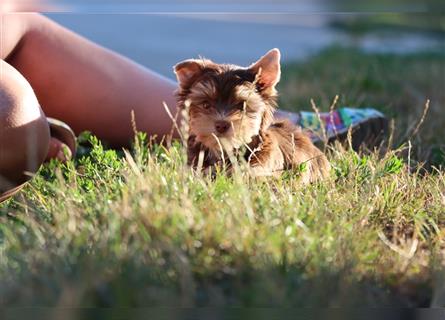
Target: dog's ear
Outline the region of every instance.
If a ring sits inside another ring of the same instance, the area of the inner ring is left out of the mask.
[[[176,75],[180,87],[185,88],[189,86],[198,76],[202,74],[204,68],[208,60],[200,59],[189,59],[183,61],[179,63],[174,66],[174,71]]]
[[[258,77],[258,81],[262,88],[266,89],[275,87],[275,85],[279,82],[281,74],[280,63],[280,57],[281,55],[279,49],[275,48],[269,51],[256,62],[247,68],[252,72]]]

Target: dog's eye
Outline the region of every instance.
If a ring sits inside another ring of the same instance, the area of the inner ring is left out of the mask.
[[[204,109],[209,109],[211,106],[209,102],[204,102],[203,101],[202,106]]]

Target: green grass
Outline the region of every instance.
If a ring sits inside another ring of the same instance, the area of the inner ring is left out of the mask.
[[[327,150],[333,168],[331,177],[323,182],[305,186],[300,184],[298,172],[290,172],[277,179],[254,180],[243,174],[243,165],[230,179],[221,172],[213,179],[192,172],[185,164],[185,150],[178,142],[169,148],[145,143],[144,135],[139,135],[131,154],[105,149],[95,137],[84,136],[82,140],[88,152],[65,165],[48,163],[22,193],[0,206],[0,304],[4,306],[117,306],[121,307],[164,306],[241,306],[249,307],[298,306],[426,306],[433,302],[444,303],[439,298],[445,289],[445,172],[434,169],[427,171],[403,158],[404,150],[388,150],[384,153],[357,154],[338,145]],[[353,93],[344,101],[359,102],[352,97],[362,97],[361,105],[373,98],[387,108],[400,98],[392,87],[373,95],[374,91],[355,82],[361,69],[347,72],[347,64],[340,78],[330,76],[339,71],[345,54],[356,58],[348,65],[356,67],[382,58],[332,48],[303,64],[285,67],[281,94],[284,106],[307,106],[303,103],[313,96],[321,106],[326,106],[337,88],[344,90],[349,82]],[[388,72],[402,72],[408,66],[386,56]],[[427,65],[438,58],[433,55],[425,59]],[[318,79],[319,91],[315,91],[314,78]],[[406,113],[395,119],[405,122]],[[435,91],[419,80],[423,87]],[[404,86],[395,82],[393,86]]]
[[[437,7],[431,5],[430,12],[426,13],[397,13],[393,12],[389,13],[385,12],[376,13],[356,14],[342,15],[334,16],[334,20],[331,22],[331,26],[356,35],[361,35],[366,33],[377,32],[427,32],[442,37],[445,30],[445,19],[443,13],[443,6],[439,8],[440,3],[437,3]]]
[[[412,151],[412,155],[416,160],[437,166],[445,164],[445,145],[443,137],[445,136],[445,54],[440,52],[427,52],[403,55],[387,54],[369,54],[353,49],[337,47],[331,47],[305,62],[289,64],[283,68],[282,81],[279,87],[280,97],[280,107],[291,110],[311,110],[310,98],[313,98],[318,107],[323,111],[328,111],[336,95],[340,95],[337,106],[362,107],[374,107],[385,113],[390,119],[394,119],[393,147],[397,147],[409,140],[416,146]],[[430,106],[419,132],[413,136],[414,127],[420,122],[428,98],[430,102]]]

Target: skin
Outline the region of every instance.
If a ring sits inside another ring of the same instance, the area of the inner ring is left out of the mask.
[[[48,154],[59,154],[61,143],[55,139],[50,140],[45,116],[57,118],[67,123],[77,133],[87,130],[117,147],[128,146],[134,135],[131,122],[131,112],[134,111],[137,129],[161,137],[171,132],[172,122],[161,102],[165,101],[172,114],[176,114],[176,102],[174,96],[176,83],[139,65],[76,34],[45,17],[38,14],[0,13],[1,38],[0,55],[1,61],[0,68],[0,176],[9,183],[0,184],[0,192],[13,185],[21,183],[35,172]],[[30,171],[24,178],[23,171]],[[26,126],[27,130],[18,130]],[[29,151],[32,145],[35,151]]]
[[[44,112],[48,116],[63,120],[77,133],[88,129],[101,138],[117,146],[127,146],[134,134],[131,125],[131,111],[134,110],[138,129],[146,132],[151,135],[164,135],[170,132],[172,122],[162,105],[165,100],[174,115],[176,103],[173,94],[176,88],[176,83],[145,68],[118,54],[89,41],[46,18],[37,14],[11,14],[3,16],[3,43],[2,58],[24,76],[34,90]]]
[[[34,93],[31,87],[24,77],[15,69],[0,59],[0,194],[26,181],[37,170],[47,155],[50,138],[48,125]]]

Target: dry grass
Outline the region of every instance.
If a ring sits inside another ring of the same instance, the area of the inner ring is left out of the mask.
[[[133,156],[118,157],[115,151],[104,151],[99,142],[93,138],[91,155],[62,167],[55,164],[47,166],[22,195],[0,208],[1,233],[0,292],[4,305],[99,306],[181,306],[204,305],[279,306],[393,305],[408,306],[428,305],[441,285],[434,280],[444,266],[445,176],[439,171],[423,174],[411,173],[395,151],[388,152],[382,159],[376,154],[359,156],[338,146],[329,152],[333,167],[332,178],[322,183],[306,186],[300,185],[298,173],[288,173],[280,179],[252,180],[240,172],[231,179],[220,173],[215,180],[195,174],[186,167],[182,146],[174,146],[168,149],[156,146],[149,149],[139,143]]]
[[[86,154],[65,165],[55,163],[47,164],[21,194],[0,206],[0,305],[5,306],[117,306],[122,307],[171,306],[233,306],[256,307],[291,306],[424,306],[445,304],[445,172],[437,169],[424,170],[414,162],[407,163],[406,148],[358,155],[338,145],[327,150],[333,168],[330,180],[306,186],[300,183],[299,172],[287,172],[280,178],[254,180],[239,171],[230,179],[222,171],[214,179],[192,172],[185,164],[185,149],[179,143],[167,148],[145,142],[143,136],[139,135],[131,152],[106,151],[95,137],[81,138],[89,146]],[[303,97],[314,97],[317,104],[329,109],[335,88],[344,88],[348,82],[353,93],[340,96],[340,102],[348,101],[356,105],[370,104],[387,108],[401,108],[405,101],[408,108],[422,106],[426,97],[431,97],[433,114],[437,112],[437,100],[431,92],[444,99],[435,83],[415,101],[393,93],[406,85],[381,86],[375,98],[367,85],[360,91],[357,83],[375,83],[347,69],[340,61],[349,62],[359,53],[351,53],[352,59],[336,57],[338,48],[305,64],[288,68],[282,87],[282,101],[287,106],[303,105]],[[431,112],[420,132],[422,139],[428,139],[432,125],[439,132],[443,119],[431,117]],[[371,65],[352,63],[376,76],[380,58],[371,57]],[[310,66],[326,63],[322,56],[328,56],[333,70],[316,69],[309,73]],[[408,123],[410,118],[405,111],[406,118],[396,117],[397,124]],[[406,66],[411,72],[418,67]],[[299,87],[298,94],[290,90]],[[389,74],[387,81],[395,81]],[[432,78],[420,74],[421,79]],[[418,90],[428,87],[424,83]],[[346,81],[346,71],[351,79]]]

